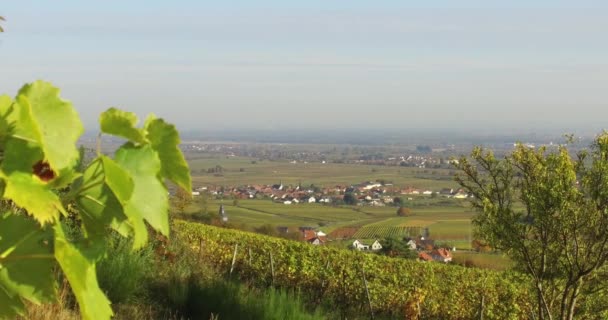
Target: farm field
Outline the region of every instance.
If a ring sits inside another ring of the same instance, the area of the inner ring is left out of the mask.
[[[399,187],[411,186],[417,188],[425,188],[436,189],[457,187],[451,176],[454,170],[440,169],[422,169],[418,168],[362,165],[353,164],[317,163],[299,163],[293,164],[286,161],[261,161],[250,158],[228,157],[214,157],[216,158],[191,159],[189,162],[193,177],[193,183],[195,187],[205,185],[222,185],[271,184],[281,181],[285,184],[320,185],[326,186],[352,184],[368,181],[383,180],[389,181]],[[213,174],[207,173],[207,169],[216,167],[220,165],[223,169],[222,174]]]
[[[296,227],[305,226],[316,227],[330,235],[330,238],[353,238],[370,239],[374,238],[416,236],[422,233],[423,229],[427,227],[432,239],[453,245],[460,249],[470,249],[471,225],[470,220],[473,214],[467,207],[428,207],[412,209],[412,215],[407,217],[396,217],[396,207],[333,206],[317,204],[308,204],[286,205],[268,200],[239,200],[237,207],[231,200],[212,200],[207,203],[207,212],[218,213],[220,205],[224,205],[224,209],[231,223],[242,225],[252,229],[267,224],[277,226]],[[192,213],[201,210],[196,202],[187,210]]]
[[[396,217],[397,207],[391,206],[380,207],[360,206],[336,206],[304,203],[288,205],[261,199],[239,200],[235,207],[232,199],[216,200],[209,200],[206,206],[207,212],[216,213],[222,203],[230,222],[251,229],[266,225],[293,227],[307,226],[318,228],[336,239],[368,239],[386,237],[418,236],[427,227],[431,238],[464,249],[470,249],[472,211],[466,201],[439,197],[431,198],[427,196],[403,195],[404,205],[410,208],[411,215],[406,217]],[[193,174],[193,186],[233,186],[251,184],[273,184],[281,182],[286,185],[312,185],[318,186],[351,185],[366,181],[386,180],[398,188],[411,187],[436,190],[443,188],[456,188],[457,184],[452,179],[453,170],[443,169],[425,169],[406,167],[374,166],[353,164],[291,163],[287,161],[271,161],[240,157],[213,157],[190,159],[189,163]],[[207,169],[221,166],[222,170],[220,174],[207,173]],[[191,212],[201,211],[196,205],[190,208]]]

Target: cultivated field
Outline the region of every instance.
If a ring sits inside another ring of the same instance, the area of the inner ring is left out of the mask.
[[[286,161],[262,161],[250,158],[228,157],[216,157],[212,158],[201,158],[189,160],[193,176],[193,186],[210,185],[222,185],[229,186],[251,184],[273,184],[281,181],[285,184],[319,185],[328,186],[354,184],[366,181],[384,180],[392,183],[399,187],[409,186],[426,189],[456,188],[457,184],[452,179],[453,170],[441,169],[425,169],[405,167],[373,166],[368,165],[323,163],[299,163],[293,164]],[[214,168],[219,165],[224,169],[221,174],[207,173],[207,169]]]
[[[305,203],[286,205],[268,200],[239,200],[236,207],[231,199],[217,200],[209,200],[206,206],[208,212],[217,212],[222,203],[231,223],[253,228],[268,224],[276,226],[296,227],[305,226],[318,227],[333,238],[354,238],[369,239],[387,237],[419,236],[427,227],[432,239],[465,249],[470,248],[470,241],[472,232],[470,220],[473,215],[466,201],[438,197],[433,199],[427,196],[401,196],[411,211],[410,217],[396,217],[397,207],[337,206]],[[412,187],[437,191],[443,187],[456,188],[457,186],[452,177],[454,171],[445,169],[425,169],[406,167],[375,166],[351,164],[293,163],[286,161],[272,161],[238,157],[198,157],[189,161],[193,175],[194,186],[234,186],[252,184],[273,184],[281,182],[286,185],[312,185],[323,187],[342,185],[351,185],[366,181],[384,180],[398,188]],[[221,166],[222,173],[208,173],[207,169]],[[201,211],[200,205],[194,205],[189,211]]]

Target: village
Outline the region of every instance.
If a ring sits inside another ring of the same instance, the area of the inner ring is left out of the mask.
[[[447,263],[452,261],[452,256],[451,251],[455,251],[455,248],[447,248],[436,245],[435,241],[429,238],[428,228],[424,234],[414,238],[410,237],[406,237],[402,239],[395,239],[398,241],[402,241],[407,249],[416,253],[418,260],[426,262],[433,261]],[[323,231],[310,227],[299,227],[297,232],[300,232],[304,241],[312,245],[325,245],[328,241],[332,241]],[[349,246],[349,249],[363,252],[380,253],[383,248],[381,240],[375,239],[371,243],[366,243],[356,238]],[[282,234],[293,232],[287,227],[277,227],[278,232]]]
[[[402,201],[413,201],[415,196],[441,197],[459,199],[465,199],[470,196],[461,189],[443,188],[439,190],[421,189],[412,187],[398,188],[389,183],[375,182],[370,181],[354,185],[338,185],[331,187],[304,186],[300,185],[294,186],[288,186],[281,183],[270,185],[260,185],[234,186],[227,187],[221,186],[204,186],[196,188],[192,193],[193,197],[206,193],[217,198],[246,199],[269,199],[275,202],[287,205],[293,205],[303,203],[342,204],[365,206],[385,206],[389,205],[398,206],[403,205]]]

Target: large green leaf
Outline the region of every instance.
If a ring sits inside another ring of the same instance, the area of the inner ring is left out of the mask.
[[[183,155],[179,148],[180,140],[178,132],[174,125],[168,124],[162,119],[151,117],[146,120],[145,129],[147,133],[146,137],[150,141],[152,146],[157,152],[161,161],[161,173],[163,177],[169,179],[188,192],[191,190],[191,182],[190,171]]]
[[[8,116],[12,110],[12,100],[9,96],[5,95],[1,95],[0,98],[0,148],[4,149],[4,144],[11,130],[8,120]]]
[[[23,313],[24,308],[24,304],[18,296],[14,295],[10,295],[6,289],[0,283],[0,319],[14,319],[16,315]]]
[[[137,117],[134,113],[122,111],[115,108],[111,108],[101,114],[100,119],[101,132],[122,137],[134,142],[140,143],[144,143],[145,139],[141,129],[135,128],[138,121]]]
[[[52,272],[55,262],[51,245],[52,232],[43,229],[33,220],[21,215],[5,213],[0,218],[0,295],[5,294],[0,300],[7,299],[13,303],[21,297],[35,303],[50,302],[56,295],[55,279]],[[21,304],[19,300],[15,309],[9,309],[10,313],[20,309]],[[2,309],[7,305],[2,303],[0,309]]]
[[[133,182],[128,173],[118,165],[111,159],[105,156],[101,156],[94,160],[85,171],[83,175],[79,190],[77,190],[76,203],[80,210],[83,223],[88,236],[101,236],[105,234],[105,227],[110,224],[115,225],[120,225],[128,219],[124,213],[124,207],[131,196],[133,191]]]
[[[113,314],[109,301],[99,287],[97,280],[95,264],[80,250],[66,239],[64,227],[61,223],[55,226],[55,256],[69,282],[80,308],[80,313],[83,319],[109,319]]]
[[[77,161],[79,156],[76,143],[84,129],[78,115],[70,102],[61,99],[59,89],[47,82],[36,81],[21,88],[16,100],[21,121],[15,122],[15,135],[23,136],[33,140],[38,143],[44,154],[44,158],[53,170],[57,172],[67,168],[72,168]]]
[[[55,222],[58,218],[60,212],[65,214],[66,212],[59,198],[48,185],[30,173],[16,171],[7,175],[5,179],[6,187],[5,185],[4,197],[13,201],[18,206],[25,209],[37,220],[42,224]]]
[[[168,215],[168,198],[167,191],[163,183],[159,178],[160,177],[161,163],[156,152],[152,149],[150,145],[140,146],[136,146],[128,142],[118,150],[115,157],[117,163],[121,165],[132,176],[134,183],[133,195],[125,207],[125,212],[135,227],[142,228],[138,231],[136,228],[134,243],[134,247],[140,247],[144,245],[147,239],[147,233],[142,218],[146,219],[150,225],[167,236],[169,232]]]

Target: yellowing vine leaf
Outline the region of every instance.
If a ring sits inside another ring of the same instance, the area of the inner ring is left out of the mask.
[[[144,143],[145,139],[143,134],[140,129],[136,128],[136,125],[138,121],[137,117],[134,113],[122,111],[115,108],[111,108],[101,114],[99,122],[100,120],[101,131],[108,134],[119,136],[138,143]]]
[[[147,119],[144,127],[147,133],[146,137],[151,143],[152,148],[158,153],[161,163],[161,171],[162,177],[170,180],[188,192],[191,190],[191,182],[190,171],[183,155],[179,147],[180,141],[179,134],[174,125],[168,124],[162,119],[151,117]]]
[[[111,159],[105,156],[101,156],[93,161],[84,172],[80,190],[76,198],[76,203],[81,212],[81,216],[84,227],[90,237],[96,235],[101,236],[105,234],[105,227],[109,224],[119,225],[127,220],[123,207],[131,197],[133,190],[133,182],[128,173],[118,165]]]
[[[132,144],[126,144],[119,149],[116,154],[116,162],[120,164],[132,177],[135,185],[132,196],[125,207],[125,213],[129,216],[129,220],[138,223],[134,220],[140,219],[141,226],[145,229],[139,233],[146,235],[145,226],[141,219],[144,218],[149,222],[151,226],[158,230],[165,235],[169,235],[168,212],[168,198],[167,191],[161,180],[159,180],[161,165],[158,155],[149,145],[137,147]],[[145,241],[145,239],[138,239],[136,231],[136,236],[134,246],[139,248]]]
[[[50,189],[48,185],[32,174],[16,171],[6,176],[5,183],[4,197],[12,200],[18,206],[23,208],[42,224],[51,223],[55,222],[59,217],[59,213],[66,213],[58,196]]]
[[[79,156],[76,143],[84,129],[78,116],[71,103],[62,99],[59,95],[60,90],[47,82],[37,81],[23,87],[19,92],[16,102],[21,122],[15,123],[15,135],[20,135],[33,140],[43,150],[44,158],[55,172],[63,169],[73,167]],[[27,124],[23,127],[21,123]]]

